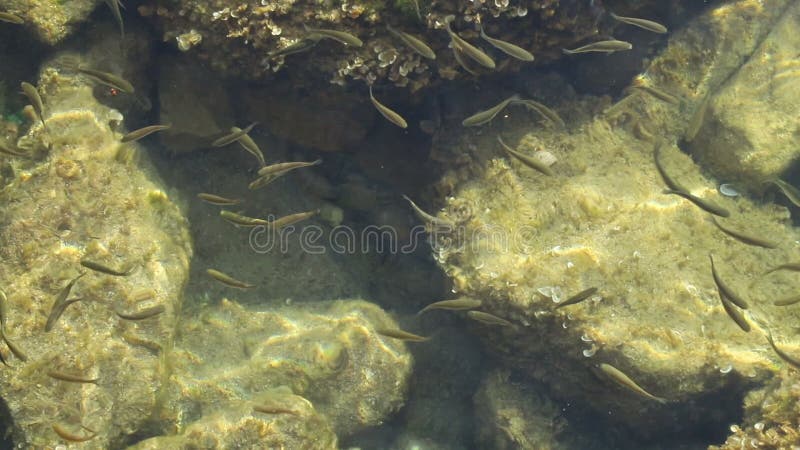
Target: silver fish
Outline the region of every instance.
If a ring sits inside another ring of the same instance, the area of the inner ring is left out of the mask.
[[[403,129],[407,128],[407,123],[405,119],[397,113],[379,102],[375,98],[372,91],[372,87],[370,84],[369,89],[369,94],[371,102],[381,115],[389,121],[394,124]]]
[[[650,20],[637,18],[618,16],[612,12],[610,16],[617,21],[631,25],[653,32],[661,34],[667,33],[668,29],[663,25],[656,22]]]
[[[498,39],[492,38],[486,35],[482,26],[480,29],[480,37],[496,48],[510,56],[523,61],[530,62],[534,61],[534,55],[522,48],[514,44]]]
[[[23,24],[24,22],[24,18],[23,20],[20,16],[10,13],[4,12],[0,12],[0,21],[15,24]]]
[[[496,66],[495,61],[485,53],[476,47],[470,44],[451,30],[450,23],[455,17],[451,15],[446,17],[444,21],[447,33],[450,35],[452,46],[465,54],[482,66],[493,70]]]
[[[29,100],[35,111],[39,117],[42,123],[44,129],[47,130],[43,114],[44,105],[36,87],[29,83],[22,81],[21,84],[21,88],[24,94]]]
[[[120,0],[105,0],[106,3],[110,8],[115,19],[119,25],[121,34],[121,38],[124,39],[125,34],[124,33],[124,29],[123,20],[121,14],[120,7],[122,4]]]
[[[656,401],[663,404],[666,403],[666,399],[652,395],[640,386],[624,373],[615,367],[605,363],[601,363],[599,367],[603,374],[607,376],[611,380],[617,384],[638,394],[649,399]]]
[[[241,147],[256,158],[259,164],[259,167],[263,167],[266,165],[264,157],[262,152],[260,148],[250,136],[246,133],[245,133],[237,140]],[[237,127],[231,127],[230,131],[233,133],[238,133],[244,130]]]
[[[336,30],[312,28],[304,25],[304,29],[309,34],[306,38],[313,40],[318,40],[324,38],[332,39],[344,44],[356,47],[360,47],[364,44],[360,39],[348,33]]]
[[[563,53],[570,55],[573,54],[595,52],[612,53],[618,51],[632,50],[632,44],[628,42],[616,40],[606,40],[592,43],[575,49],[562,49]]]
[[[428,45],[418,38],[402,31],[396,30],[387,24],[386,28],[389,32],[397,37],[405,43],[409,47],[422,56],[428,59],[435,60],[436,56],[433,50]]]
[[[244,129],[239,129],[239,131],[235,131],[223,136],[212,142],[212,147],[222,147],[240,139],[244,135],[250,132],[253,128],[259,122],[254,122]]]
[[[519,96],[516,94],[502,101],[496,105],[486,110],[477,113],[467,118],[462,121],[462,126],[479,126],[487,123],[494,119],[494,117],[507,107],[512,102],[519,100]]]

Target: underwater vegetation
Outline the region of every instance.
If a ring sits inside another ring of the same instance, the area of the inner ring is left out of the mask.
[[[0,25],[55,45],[98,5],[101,23],[47,54],[35,78],[8,81],[26,102],[20,127],[4,115],[0,157],[0,384],[10,438],[15,445],[42,448],[64,444],[87,448],[636,448],[688,446],[778,448],[798,446],[798,253],[800,193],[790,171],[797,156],[795,65],[800,2],[736,0],[693,9],[685,2],[536,1],[416,2],[193,1],[143,2],[126,11],[118,1],[49,3],[49,19],[41,3],[0,0]],[[314,253],[302,230],[323,234],[389,224],[410,240],[416,231],[425,244],[417,253],[333,251],[335,240]],[[615,65],[639,67],[618,99],[581,93],[555,67],[609,68]],[[450,284],[440,289],[429,275],[438,266]],[[437,105],[436,114],[419,116],[418,105]],[[424,159],[411,160],[422,144]]]

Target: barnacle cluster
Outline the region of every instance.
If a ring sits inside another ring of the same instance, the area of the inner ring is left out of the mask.
[[[455,15],[454,29],[473,42],[478,40],[480,26],[485,26],[488,32],[528,49],[543,61],[559,57],[561,48],[596,32],[597,12],[586,2],[547,0],[528,2],[517,0],[483,0],[472,2],[419,3],[419,13],[414,2],[341,1],[334,5],[294,0],[261,0],[256,4],[233,4],[224,0],[180,1],[168,5],[145,4],[139,7],[140,14],[157,19],[163,30],[164,42],[174,42],[182,51],[190,50],[222,72],[255,80],[263,80],[282,70],[289,70],[294,79],[316,80],[323,79],[342,86],[353,80],[362,80],[368,83],[388,83],[414,91],[438,80],[470,75],[458,66],[449,48],[449,38],[444,29],[444,17]],[[334,29],[358,36],[365,44],[356,48],[325,39],[309,50],[296,54],[271,57],[270,53],[283,49],[302,40],[308,34],[304,26]],[[386,30],[386,24],[418,36],[437,53],[436,61],[427,61]],[[499,70],[518,70],[520,62],[500,65]]]
[[[722,445],[709,447],[716,450],[751,449],[783,449],[796,448],[800,443],[800,389],[800,379],[795,371],[784,371],[781,376],[777,377],[764,388],[751,392],[745,399],[745,409],[746,413],[745,422],[742,426],[733,425],[729,428],[731,433]]]

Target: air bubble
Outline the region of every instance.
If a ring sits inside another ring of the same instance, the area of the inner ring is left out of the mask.
[[[597,349],[594,345],[589,349],[584,349],[582,352],[583,356],[588,358],[594,356],[596,353]]]
[[[754,427],[755,430],[760,432],[764,430],[765,426],[766,425],[762,422],[759,422],[755,424]]]
[[[593,342],[592,338],[590,337],[585,333],[581,336],[581,340],[584,342]]]
[[[729,364],[728,365],[719,369],[720,373],[725,374],[730,373],[732,369],[732,366],[733,365]]]

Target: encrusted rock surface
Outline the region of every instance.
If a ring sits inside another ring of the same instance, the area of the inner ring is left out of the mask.
[[[457,234],[443,237],[433,254],[453,280],[458,293],[483,299],[485,310],[514,323],[509,328],[478,325],[476,329],[506,362],[548,385],[556,398],[588,404],[616,424],[645,439],[697,429],[735,417],[736,405],[750,388],[774,376],[776,358],[763,337],[768,327],[778,336],[788,335],[798,310],[772,306],[772,301],[792,294],[791,284],[779,276],[763,279],[759,276],[774,264],[798,259],[797,233],[785,208],[744,198],[724,198],[716,192],[717,184],[675,146],[703,92],[720,85],[751,54],[789,3],[741,1],[720,5],[671,38],[670,45],[637,81],[685,99],[671,104],[641,91],[574,131],[530,128],[530,119],[514,112],[500,124],[485,125],[478,134],[454,133],[438,142],[437,159],[455,161],[438,188],[448,194],[443,215],[462,227]],[[664,141],[662,160],[668,172],[694,194],[730,209],[731,218],[719,220],[731,228],[775,240],[780,246],[772,250],[748,246],[724,234],[709,221],[708,213],[682,198],[661,193],[665,185],[652,160],[655,141]],[[746,314],[754,330],[744,334],[723,311],[711,275],[709,253],[714,254],[722,277],[751,302]],[[546,177],[503,154],[495,137],[501,132],[506,142],[526,154],[542,149],[556,156],[555,177]],[[650,392],[668,400],[664,405],[622,389],[596,370],[600,362],[616,366]],[[555,304],[589,287],[598,287],[598,294],[580,304],[556,310]],[[714,54],[713,64],[700,64]]]
[[[510,41],[533,52],[539,61],[551,61],[561,56],[561,49],[604,32],[610,33],[618,24],[610,20],[600,2],[545,0],[522,2],[502,0],[483,2],[430,2],[403,1],[388,3],[364,1],[323,4],[298,0],[264,1],[258,4],[235,4],[222,0],[192,0],[168,4],[145,4],[138,9],[142,15],[156,19],[163,29],[163,39],[196,54],[224,73],[260,80],[271,78],[276,72],[287,70],[295,80],[327,80],[342,85],[352,80],[361,80],[370,83],[389,83],[415,91],[439,79],[471,76],[459,66],[448,47],[449,38],[443,26],[445,16],[455,15],[454,29],[471,42],[479,45],[495,57],[500,71],[517,71],[523,64],[497,51],[479,39],[480,24],[484,26],[488,35]],[[345,31],[360,38],[365,44],[358,49],[334,41],[324,40],[307,52],[271,58],[268,54],[287,47],[307,36],[304,25]],[[616,11],[632,14],[645,10],[676,14],[684,10],[684,2],[644,2],[621,1],[614,4]],[[435,62],[425,59],[390,34],[385,28],[387,24],[416,35],[431,46],[437,55]]]
[[[46,105],[47,131],[36,118],[29,133],[17,142],[34,159],[17,161],[13,180],[2,192],[2,204],[0,285],[8,296],[4,314],[7,335],[27,354],[27,362],[12,357],[5,346],[0,350],[10,363],[0,374],[3,398],[13,420],[12,434],[16,443],[42,448],[64,442],[51,428],[54,422],[79,435],[83,425],[99,433],[87,446],[101,448],[115,445],[142,426],[156,402],[156,392],[167,369],[161,356],[171,347],[192,251],[186,220],[164,190],[146,161],[136,159],[136,145],[121,145],[108,125],[120,122],[120,113],[98,103],[88,80],[45,67],[38,84]],[[49,333],[43,329],[54,303],[67,284],[85,271],[68,298],[83,298],[67,308]],[[128,277],[115,277],[84,269],[78,262],[83,258],[117,268],[134,268]],[[139,323],[120,319],[114,311],[129,313],[158,305],[165,307],[162,314]],[[96,383],[75,383],[49,377],[49,370],[97,379]]]
[[[754,192],[762,192],[764,181],[781,176],[790,169],[800,154],[800,127],[795,119],[800,112],[800,86],[797,82],[797,55],[800,51],[800,37],[796,32],[800,23],[800,4],[795,3],[781,18],[757,50],[733,77],[713,95],[697,137],[689,144],[689,148],[702,164],[719,178],[733,182]]]
[[[0,0],[0,11],[12,13],[22,18],[26,23],[20,27],[32,31],[37,39],[47,44],[54,45],[60,42],[75,30],[82,22],[86,20],[98,4],[104,4],[99,0],[74,0],[66,1],[44,0]],[[15,25],[4,24],[4,26],[19,26]]]
[[[253,311],[224,299],[220,305],[207,308],[181,325],[180,337],[170,358],[173,374],[165,388],[158,415],[171,432],[182,433],[193,421],[214,411],[218,404],[237,401],[257,403],[258,396],[282,385],[313,403],[313,408],[329,420],[335,432],[341,437],[380,423],[390,413],[397,410],[403,403],[412,361],[402,342],[375,334],[375,328],[397,328],[396,324],[378,307],[363,301],[338,301],[316,304],[306,303],[299,307],[288,307],[267,311]]]

